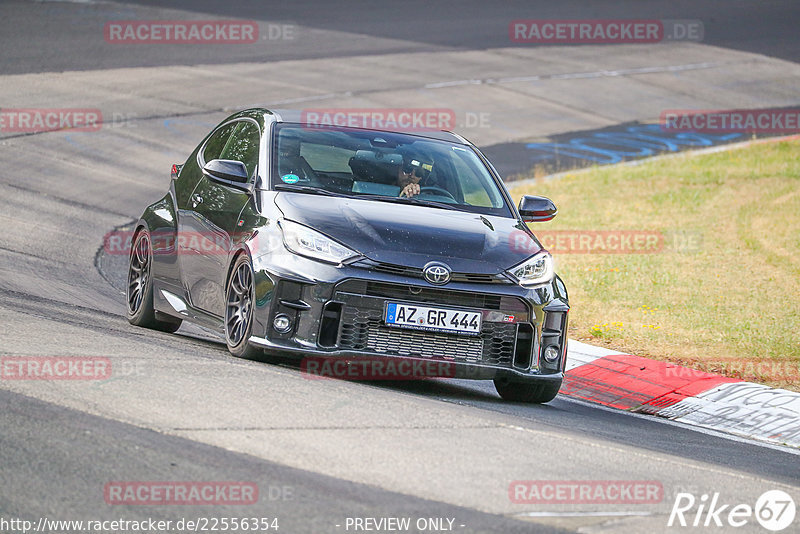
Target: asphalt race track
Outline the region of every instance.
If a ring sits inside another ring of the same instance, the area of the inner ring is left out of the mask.
[[[121,286],[127,259],[103,249],[104,235],[130,223],[168,188],[170,164],[182,161],[211,127],[236,109],[259,105],[281,109],[326,108],[447,108],[455,111],[457,130],[498,157],[514,157],[502,168],[517,172],[529,161],[522,147],[564,134],[656,121],[662,109],[796,107],[800,99],[800,3],[786,2],[575,2],[459,2],[293,2],[90,2],[1,2],[0,7],[0,108],[85,108],[102,110],[104,125],[97,131],[16,132],[0,129],[0,356],[92,356],[110,358],[114,374],[104,381],[0,381],[0,532],[19,532],[1,520],[188,519],[222,517],[279,518],[281,533],[354,532],[347,518],[447,518],[423,531],[492,532],[704,532],[704,528],[666,526],[677,493],[719,494],[720,503],[753,505],[763,492],[780,488],[800,503],[799,452],[579,403],[562,396],[542,407],[501,402],[490,382],[448,381],[365,383],[307,379],[293,362],[269,364],[233,359],[219,338],[189,325],[170,336],[129,326]],[[531,19],[690,19],[703,21],[706,34],[701,42],[537,47],[509,42],[509,21]],[[105,42],[102,28],[108,20],[241,18],[257,20],[264,38],[250,45],[125,45]],[[253,505],[139,506],[109,504],[103,489],[111,481],[248,481],[259,486],[259,501]],[[651,504],[517,504],[509,496],[510,484],[516,481],[655,481],[663,487],[663,498]],[[736,532],[765,532],[754,519]]]

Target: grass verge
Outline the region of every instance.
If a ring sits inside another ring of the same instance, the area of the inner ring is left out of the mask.
[[[560,209],[553,222],[530,225],[556,259],[557,271],[570,290],[570,337],[626,352],[800,392],[800,140],[762,144],[704,155],[683,155],[649,161],[638,165],[594,168],[550,181],[537,181],[511,188],[512,195],[534,194],[551,197]]]

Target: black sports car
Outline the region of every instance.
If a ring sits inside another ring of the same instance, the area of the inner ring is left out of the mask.
[[[516,209],[497,172],[476,147],[456,134],[445,132],[402,133],[326,125],[290,122],[263,108],[235,113],[215,128],[182,165],[174,165],[168,194],[146,209],[136,224],[131,249],[127,297],[129,320],[132,324],[174,332],[184,319],[223,332],[231,354],[249,359],[271,354],[329,358],[347,365],[361,358],[390,362],[441,363],[446,376],[493,380],[503,399],[544,403],[556,397],[566,369],[568,296],[564,284],[554,272],[551,255],[545,251],[524,222],[551,220],[557,210],[549,198],[525,196]]]

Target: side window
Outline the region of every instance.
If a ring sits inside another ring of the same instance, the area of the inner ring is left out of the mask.
[[[464,199],[467,204],[474,206],[490,208],[498,208],[503,206],[503,202],[489,175],[475,155],[465,152],[456,154],[451,159],[458,175],[458,179],[464,194]]]
[[[258,161],[260,135],[258,127],[250,121],[241,121],[236,126],[234,133],[230,137],[218,157],[220,159],[239,161],[243,162],[247,169],[249,176],[252,176]]]
[[[208,140],[203,150],[202,157],[205,163],[206,163],[214,159],[220,159],[220,155],[225,147],[233,131],[240,124],[236,123],[231,123],[217,130]]]
[[[452,161],[457,170],[466,203],[471,205],[492,207],[492,203],[480,180],[460,158],[454,157]]]

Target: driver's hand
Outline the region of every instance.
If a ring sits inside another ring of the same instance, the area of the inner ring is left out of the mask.
[[[402,189],[399,195],[401,197],[407,197],[409,198],[414,196],[420,194],[420,185],[416,183],[409,183]]]

